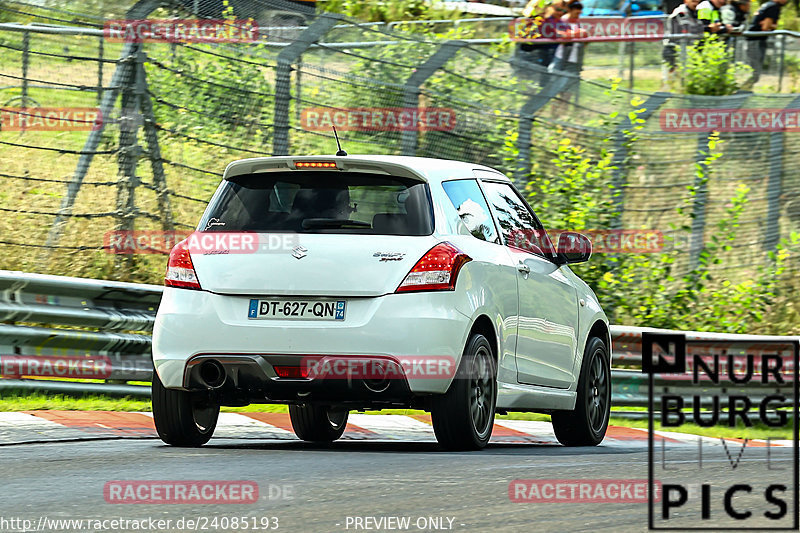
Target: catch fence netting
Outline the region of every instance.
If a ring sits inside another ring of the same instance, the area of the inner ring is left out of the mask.
[[[628,90],[616,81],[588,79],[546,70],[519,61],[513,43],[475,44],[344,19],[278,0],[159,2],[119,2],[97,14],[81,13],[74,3],[52,2],[40,4],[3,0],[0,33],[0,100],[5,118],[0,136],[0,173],[5,185],[0,192],[0,268],[47,272],[84,272],[96,276],[158,282],[164,254],[142,254],[123,262],[109,250],[108,234],[117,230],[190,232],[218,184],[226,163],[234,159],[274,155],[332,154],[337,150],[331,125],[337,125],[343,146],[350,154],[400,154],[463,160],[489,165],[513,176],[521,190],[531,192],[535,210],[546,203],[534,193],[542,182],[557,183],[565,178],[564,142],[592,165],[607,158],[611,163],[594,184],[599,201],[616,207],[573,227],[540,208],[542,219],[563,229],[653,229],[675,238],[665,246],[680,249],[679,268],[689,268],[697,259],[698,246],[720,233],[740,186],[750,187],[735,238],[719,267],[727,276],[747,278],[781,239],[800,229],[798,137],[790,130],[721,132],[718,159],[698,177],[698,165],[708,157],[708,133],[665,125],[665,113],[696,109],[798,109],[800,100],[793,94],[741,94],[721,98]],[[238,30],[244,20],[258,25],[258,37],[206,42],[121,42],[109,33],[109,21],[121,19],[135,6],[141,19],[207,19]],[[70,126],[20,126],[20,117],[36,117],[49,108],[72,110]],[[90,110],[104,110],[101,130]]]

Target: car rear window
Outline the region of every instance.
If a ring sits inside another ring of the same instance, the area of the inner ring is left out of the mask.
[[[433,231],[433,214],[427,184],[406,178],[374,174],[322,171],[296,171],[290,172],[252,174],[234,177],[224,182],[222,191],[208,208],[200,225],[200,231],[236,231],[318,233],[344,233],[417,236],[430,235]]]

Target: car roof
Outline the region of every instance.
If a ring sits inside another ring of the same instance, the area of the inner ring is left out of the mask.
[[[232,162],[226,167],[224,175],[225,179],[240,175],[261,172],[294,170],[294,161],[335,161],[341,169],[367,172],[371,170],[385,172],[391,175],[413,175],[429,182],[441,182],[449,179],[474,177],[474,171],[478,170],[495,174],[498,179],[509,180],[505,175],[494,169],[483,165],[460,161],[407,156],[383,155],[355,155],[341,156],[316,155],[312,156],[281,156],[244,159]]]

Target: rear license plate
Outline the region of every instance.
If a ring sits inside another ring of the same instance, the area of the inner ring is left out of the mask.
[[[266,300],[250,299],[248,319],[315,320],[345,320],[346,300],[286,300],[274,299]]]

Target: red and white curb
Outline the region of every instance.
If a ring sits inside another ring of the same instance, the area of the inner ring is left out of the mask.
[[[157,438],[151,413],[94,411],[28,411],[0,413],[0,445],[77,440],[120,438]],[[342,440],[397,442],[436,442],[429,415],[379,415],[351,414]],[[219,439],[296,440],[287,413],[247,413],[221,413],[214,438]],[[496,444],[558,445],[549,421],[496,420],[491,441]],[[601,446],[646,449],[648,438],[646,429],[611,426]],[[722,439],[662,431],[657,431],[657,440],[668,446],[697,445],[699,440],[711,446],[722,446]],[[771,440],[769,446],[792,446],[790,440]],[[766,446],[767,442],[763,440],[748,441],[748,446]],[[729,442],[742,442],[738,439],[725,439]]]

